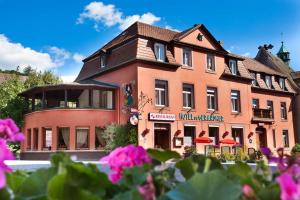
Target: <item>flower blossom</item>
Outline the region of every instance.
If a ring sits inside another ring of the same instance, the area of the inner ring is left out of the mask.
[[[14,158],[13,154],[12,153],[7,146],[6,141],[2,139],[0,139],[0,189],[2,189],[6,184],[6,179],[5,172],[11,172],[11,168],[10,168],[3,162],[6,160],[13,160]]]
[[[142,196],[144,200],[154,200],[155,198],[155,186],[153,182],[153,178],[150,174],[147,178],[147,180],[146,184],[142,186],[138,186],[138,190],[141,195]]]
[[[255,199],[255,194],[252,188],[250,187],[252,186],[250,186],[246,184],[246,185],[243,186],[242,191],[245,197],[251,199]]]
[[[100,161],[104,161],[107,162],[110,167],[111,173],[110,171],[109,178],[113,183],[117,183],[122,177],[123,170],[126,168],[131,168],[137,166],[142,166],[143,164],[150,163],[151,159],[144,148],[140,146],[129,145],[125,147],[119,147],[114,150],[107,156],[101,159]]]
[[[15,123],[12,119],[8,118],[9,119],[0,119],[0,138],[1,138],[7,141],[12,142],[23,141],[25,138],[23,133],[21,133],[19,129]]]
[[[280,195],[281,200],[300,200],[300,184],[295,182],[293,178],[289,173],[286,172],[277,177],[276,181],[279,183],[281,192],[281,197]]]

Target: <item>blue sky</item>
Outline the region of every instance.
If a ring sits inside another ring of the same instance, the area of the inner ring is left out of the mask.
[[[223,40],[226,49],[232,52],[252,57],[256,55],[258,45],[269,43],[274,45],[273,53],[278,51],[282,39],[291,53],[292,65],[296,70],[300,70],[300,0],[254,0],[248,1],[232,0],[179,1],[163,0],[116,0],[92,1],[82,0],[78,1],[72,0],[0,0],[0,69],[14,69],[18,64],[22,68],[29,64],[41,70],[50,69],[67,80],[72,80],[78,73],[82,65],[81,59],[95,51],[136,20],[147,22],[160,26],[179,30],[183,30],[192,26],[197,23],[203,23],[218,40]]]

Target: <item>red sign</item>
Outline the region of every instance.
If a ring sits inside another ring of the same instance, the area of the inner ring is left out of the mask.
[[[171,114],[157,113],[149,113],[149,120],[162,121],[174,121],[176,120],[176,116],[175,114]]]

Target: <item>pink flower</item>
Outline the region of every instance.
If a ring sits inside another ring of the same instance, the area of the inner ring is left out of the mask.
[[[141,195],[142,196],[144,200],[154,200],[155,198],[155,186],[153,182],[153,179],[151,175],[150,174],[147,178],[147,182],[146,184],[142,186],[138,186],[138,190]]]
[[[0,189],[2,189],[6,184],[6,179],[5,172],[11,172],[11,168],[10,168],[3,162],[6,160],[13,160],[14,158],[13,154],[12,153],[7,146],[6,141],[2,139],[0,139]]]
[[[255,194],[252,188],[250,187],[252,186],[250,186],[246,184],[246,185],[243,186],[242,191],[245,197],[251,199],[255,198]]]
[[[107,156],[101,159],[100,161],[104,161],[107,162],[110,167],[111,173],[109,174],[109,178],[113,183],[117,183],[122,177],[122,175],[124,168],[131,168],[137,166],[141,166],[144,164],[152,162],[146,151],[143,147],[139,146],[129,145],[125,147],[121,147],[117,148],[113,151]]]
[[[4,138],[3,139],[8,141],[11,142],[23,141],[25,139],[24,134],[22,134],[19,130],[19,129],[15,123],[12,119],[8,118],[9,119],[0,119],[0,138]]]
[[[299,182],[298,184],[294,181],[292,176],[288,173],[284,173],[277,177],[276,181],[279,183],[281,192],[281,200],[300,200],[300,186]]]

